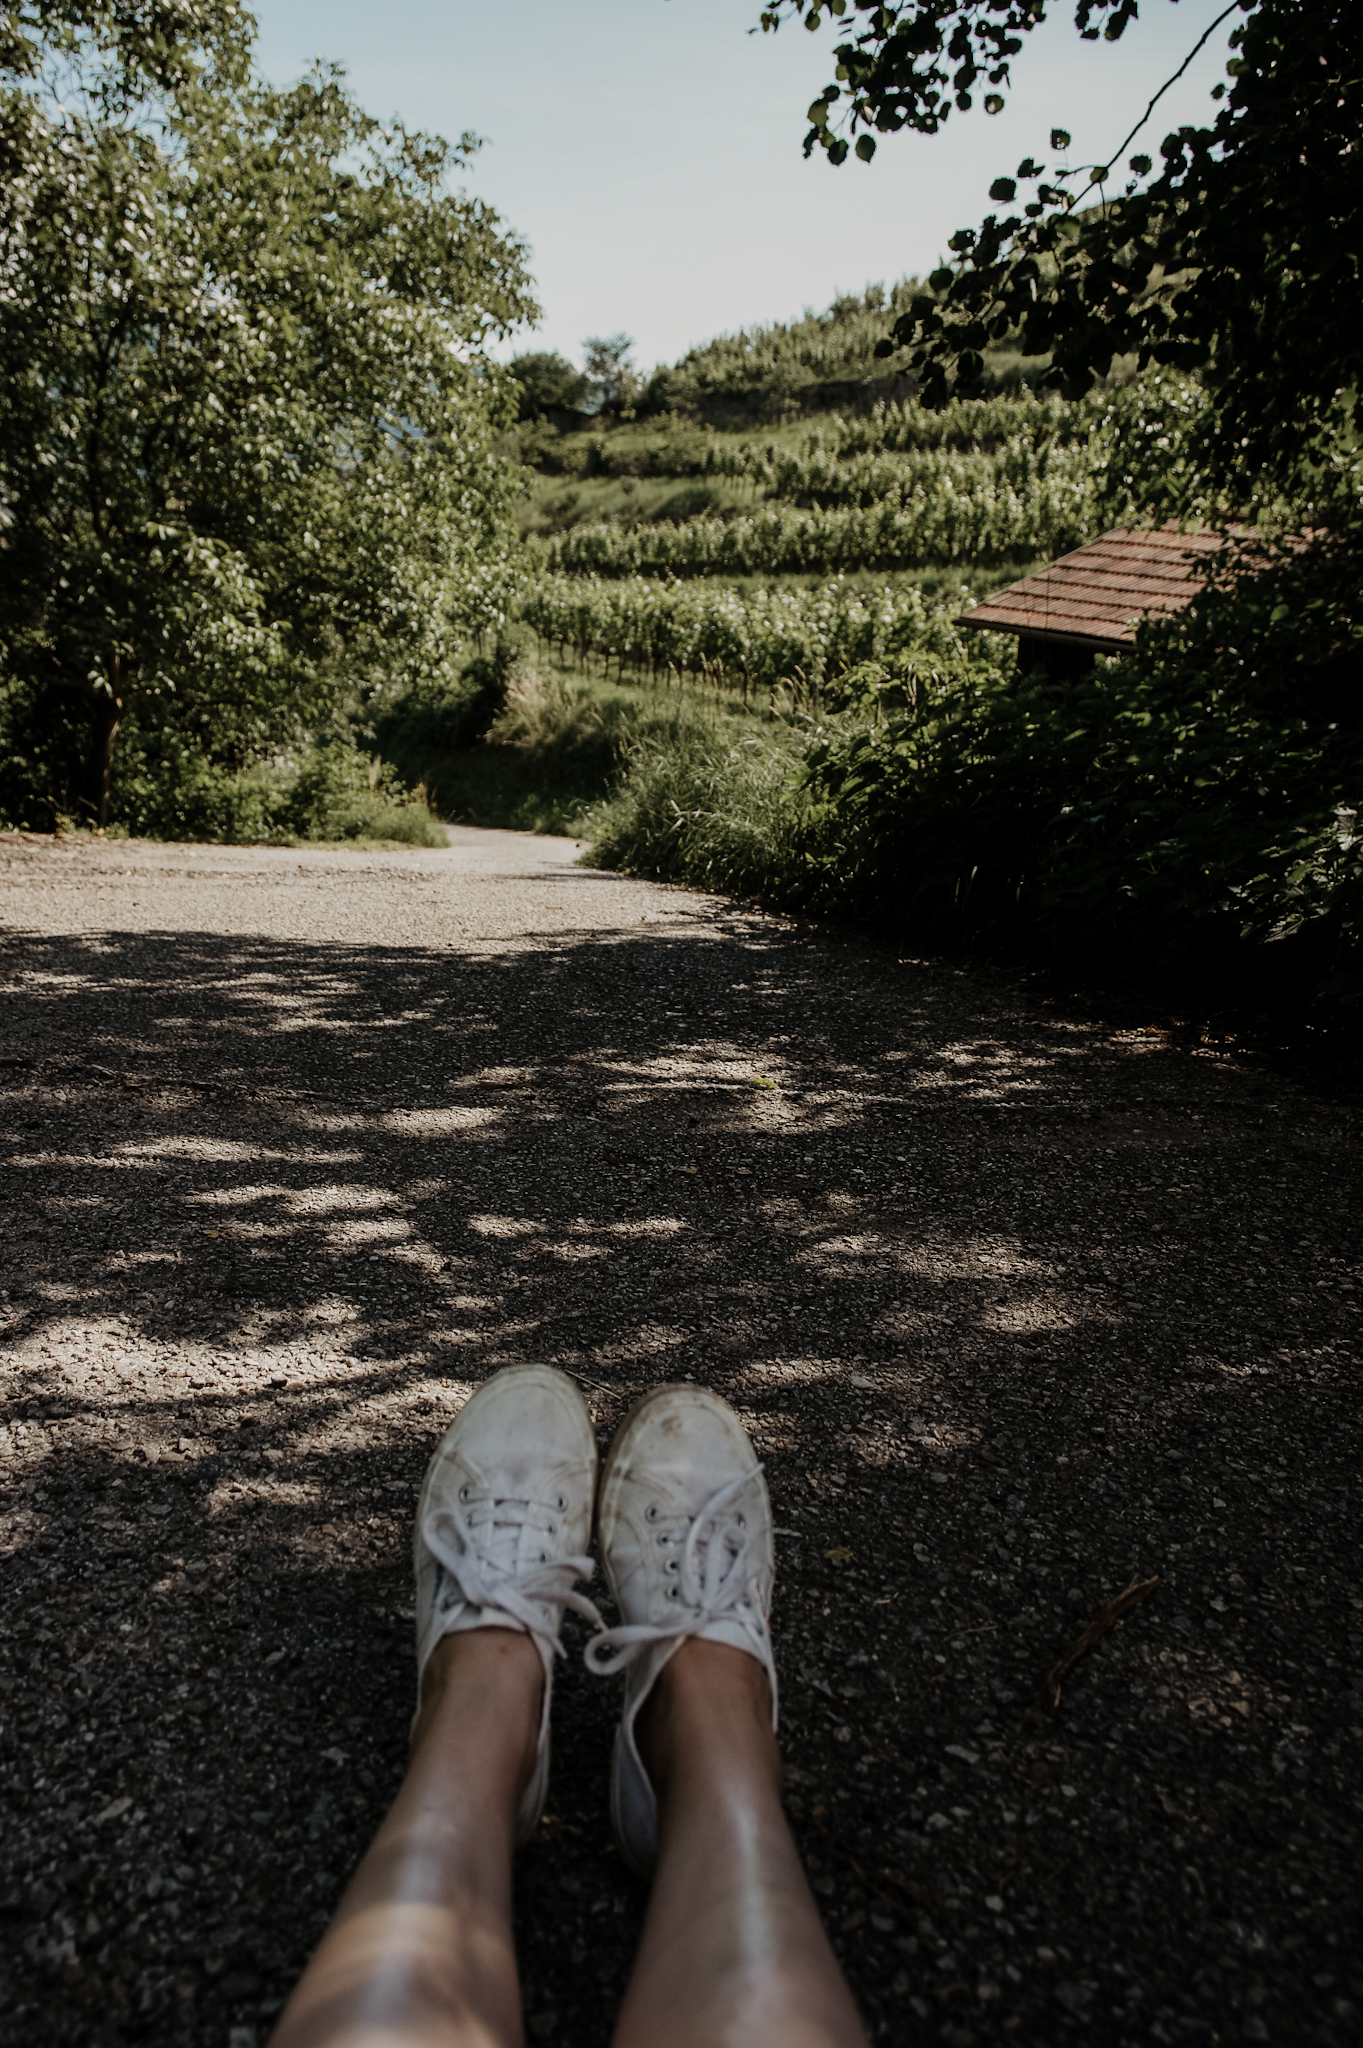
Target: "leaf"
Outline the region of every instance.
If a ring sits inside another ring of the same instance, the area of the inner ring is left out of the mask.
[[[1050,133],[1050,146],[1052,150],[1062,152],[1068,151],[1071,146],[1072,139],[1070,133],[1058,127],[1052,129]]]
[[[854,1558],[855,1552],[850,1548],[843,1546],[831,1549],[822,1554],[824,1559],[835,1564],[843,1564]]]

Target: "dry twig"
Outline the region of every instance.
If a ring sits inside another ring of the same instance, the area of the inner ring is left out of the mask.
[[[1046,1675],[1038,1695],[1029,1712],[1028,1718],[1038,1717],[1058,1707],[1060,1699],[1060,1681],[1081,1656],[1105,1636],[1124,1615],[1149,1598],[1160,1582],[1158,1574],[1144,1580],[1133,1579],[1126,1589],[1103,1607],[1094,1615],[1081,1635],[1073,1641]]]
[[[560,1370],[586,1387],[608,1394],[615,1395],[619,1393],[619,1389],[583,1374],[571,1368],[562,1367]]]

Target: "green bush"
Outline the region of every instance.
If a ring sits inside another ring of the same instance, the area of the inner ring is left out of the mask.
[[[308,747],[299,757],[233,768],[188,745],[180,733],[140,728],[134,720],[119,750],[113,807],[116,831],[154,839],[233,843],[288,843],[296,839],[381,840],[420,846],[445,846],[448,838],[419,793],[409,795],[388,766],[344,738]],[[30,792],[0,807],[0,823],[49,828],[59,820],[80,825],[51,804],[36,812]]]
[[[720,750],[696,738],[664,758],[643,748],[599,827],[595,856],[601,863],[760,895],[774,902],[860,918],[923,943],[1045,953],[1096,974],[1151,973],[1211,997],[1336,1004],[1363,996],[1363,723],[1355,701],[1362,626],[1356,567],[1343,545],[1323,543],[1201,597],[1179,620],[1143,629],[1133,654],[1071,681],[1004,671],[985,662],[859,664],[827,696],[833,714],[763,751]]]
[[[281,824],[299,838],[326,840],[381,839],[421,846],[446,846],[448,838],[420,797],[409,797],[399,782],[386,780],[384,763],[341,740],[313,748],[301,764],[280,807]]]
[[[800,742],[792,730],[775,723],[760,734],[735,738],[732,721],[706,720],[694,714],[678,718],[668,732],[651,734],[635,745],[626,781],[617,794],[594,813],[588,825],[593,859],[600,865],[742,895],[787,898],[800,894],[806,857],[804,808],[799,798]]]

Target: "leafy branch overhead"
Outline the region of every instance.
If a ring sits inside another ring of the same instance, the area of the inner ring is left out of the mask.
[[[1246,473],[1267,464],[1288,475],[1304,462],[1327,463],[1360,381],[1363,329],[1358,316],[1363,258],[1363,14],[1347,0],[1237,0],[1228,85],[1215,88],[1208,126],[1185,126],[1124,164],[1071,165],[1068,134],[1053,130],[1051,167],[1028,158],[991,186],[991,197],[1007,210],[951,237],[952,256],[895,322],[881,352],[905,358],[930,406],[981,388],[984,348],[1006,338],[1026,356],[1050,359],[1043,380],[1075,396],[1106,376],[1118,357],[1200,373],[1211,399],[1209,448],[1224,469]],[[908,7],[857,7],[868,25],[837,48],[838,79],[815,104],[807,147],[823,146],[833,161],[873,153],[874,133],[935,132],[953,110],[968,111],[978,81],[1000,89],[1042,8],[1019,0],[1000,10],[981,0],[918,0]],[[1136,10],[1128,0],[1103,8],[1083,0],[1075,18],[1080,34],[1117,39]],[[764,27],[795,14],[814,27],[826,13],[847,19],[845,0],[794,0],[763,15]],[[996,89],[983,99],[988,112],[1004,103]]]
[[[1011,86],[1011,60],[1023,50],[1022,37],[1045,21],[1045,0],[913,0],[913,4],[876,4],[876,0],[856,0],[855,13],[871,17],[867,26],[835,49],[837,76],[808,109],[812,127],[805,141],[805,155],[822,146],[835,164],[845,161],[851,147],[866,162],[875,154],[875,133],[937,133],[954,110],[969,112],[979,83],[994,87],[982,99],[986,113],[1000,113],[1006,100],[998,88]],[[816,31],[825,19],[850,25],[855,15],[847,0],[780,0],[762,11],[761,27],[770,33],[791,17]],[[1136,0],[1079,0],[1075,23],[1084,39],[1116,41],[1137,13]]]

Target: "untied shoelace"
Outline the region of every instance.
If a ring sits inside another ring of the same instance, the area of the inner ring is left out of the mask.
[[[594,1602],[575,1590],[574,1581],[591,1579],[595,1563],[589,1556],[554,1557],[546,1550],[527,1562],[521,1559],[521,1534],[526,1528],[551,1536],[557,1533],[555,1515],[561,1515],[567,1503],[508,1498],[466,1485],[460,1488],[460,1506],[473,1511],[457,1515],[448,1509],[435,1510],[422,1521],[422,1541],[471,1606],[501,1609],[560,1655],[562,1648],[534,1603],[572,1609],[601,1629],[603,1622]],[[492,1542],[511,1549],[513,1562],[509,1567],[493,1553]]]
[[[760,1589],[748,1568],[752,1531],[745,1518],[731,1511],[733,1502],[763,1469],[761,1463],[714,1493],[691,1522],[681,1548],[679,1616],[665,1625],[626,1624],[603,1630],[587,1643],[584,1654],[588,1669],[598,1676],[610,1676],[634,1660],[647,1645],[698,1635],[746,1603],[760,1619],[762,1612]],[[705,1553],[702,1565],[700,1551],[703,1544]]]

